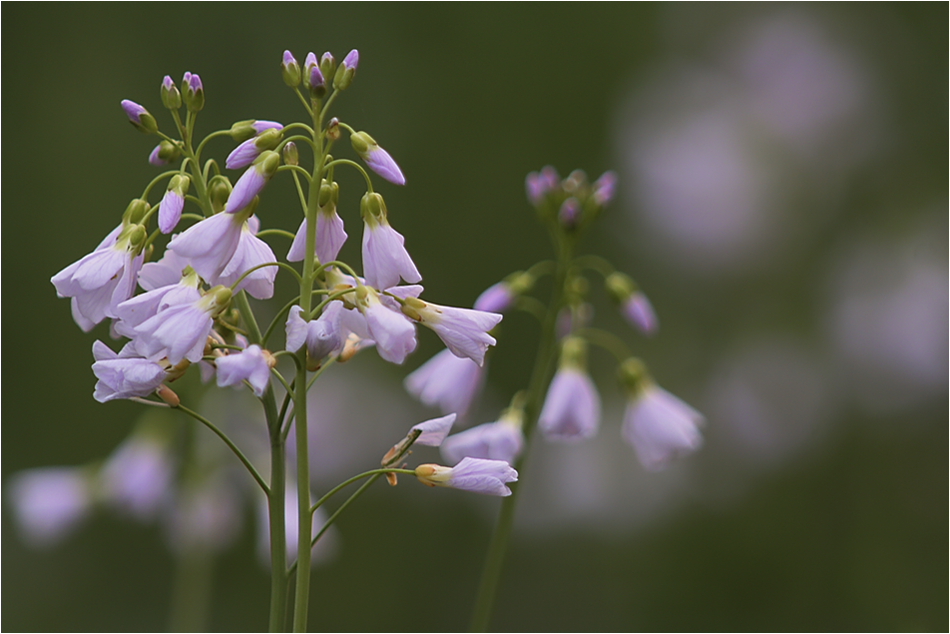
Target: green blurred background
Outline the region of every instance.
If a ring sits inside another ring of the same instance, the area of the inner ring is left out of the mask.
[[[3,6],[5,265],[4,479],[26,468],[99,462],[119,444],[141,412],[133,403],[95,403],[89,346],[108,329],[81,334],[48,279],[93,248],[156,171],[145,160],[155,141],[130,129],[118,104],[124,97],[144,104],[168,127],[159,99],[160,79],[190,70],[203,78],[208,103],[198,126],[206,133],[247,117],[291,122],[302,113],[278,71],[281,52],[361,51],[358,79],[339,103],[338,116],[374,136],[403,166],[408,186],[378,185],[435,301],[468,306],[485,287],[549,254],[524,199],[523,175],[544,166],[620,174],[620,196],[583,245],[635,276],[660,314],[661,334],[650,340],[622,331],[662,384],[707,415],[706,448],[666,473],[648,475],[618,440],[622,401],[608,356],[595,356],[592,367],[606,405],[600,437],[579,447],[534,446],[494,623],[497,630],[942,630],[947,628],[947,120],[947,4],[752,5],[630,4],[117,4],[9,4]],[[498,501],[403,483],[395,490],[380,484],[339,522],[331,555],[314,572],[311,628],[334,631],[464,630]],[[18,533],[5,488],[3,511],[3,630],[137,631],[166,629],[176,568],[161,529],[102,511],[52,548],[30,548]],[[317,474],[321,488],[375,463],[389,439],[430,413],[398,390],[401,379],[440,347],[424,332],[417,351],[402,368],[365,354],[339,372],[340,393],[362,404],[370,391],[377,410],[340,406],[356,418],[331,422],[345,433],[322,449],[335,468]],[[265,629],[269,578],[255,555],[253,512],[246,510],[234,544],[214,558],[209,630]],[[529,317],[507,317],[483,402],[470,422],[490,421],[525,379],[535,341]],[[299,221],[288,181],[271,184],[259,212],[267,225],[295,229]],[[360,182],[344,177],[341,211],[354,238]],[[597,320],[611,329],[625,326],[597,291]],[[387,419],[381,441],[365,427]],[[232,145],[224,140],[210,150],[221,159]],[[357,239],[343,253],[357,260]]]

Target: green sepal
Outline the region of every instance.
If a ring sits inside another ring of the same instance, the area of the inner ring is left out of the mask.
[[[139,198],[131,200],[122,217],[123,224],[129,225],[141,223],[150,208],[149,203],[143,199]]]
[[[208,191],[213,213],[217,213],[221,212],[225,209],[228,198],[232,189],[232,185],[227,177],[223,175],[215,175],[209,183]]]

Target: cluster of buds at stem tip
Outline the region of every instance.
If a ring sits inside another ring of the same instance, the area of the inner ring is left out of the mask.
[[[538,172],[533,172],[526,177],[526,191],[528,199],[542,218],[554,220],[566,230],[571,231],[591,222],[614,197],[616,186],[616,173],[606,172],[593,183],[589,183],[586,174],[580,170],[575,170],[567,177],[561,180],[556,170],[549,165]]]

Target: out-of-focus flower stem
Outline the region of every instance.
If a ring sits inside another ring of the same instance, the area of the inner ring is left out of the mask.
[[[558,255],[554,276],[554,285],[551,298],[542,325],[537,354],[525,399],[523,432],[525,437],[525,445],[520,457],[513,466],[524,481],[525,465],[547,385],[549,384],[555,371],[558,346],[556,328],[558,314],[564,300],[564,292],[569,270],[573,266],[574,239],[552,227],[552,236]],[[513,524],[517,500],[521,486],[514,486],[511,495],[503,499],[497,523],[487,554],[470,627],[471,632],[487,632]]]

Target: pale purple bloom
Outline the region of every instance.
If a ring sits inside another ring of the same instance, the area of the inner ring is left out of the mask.
[[[73,298],[72,311],[82,316],[83,321],[76,320],[82,329],[88,330],[87,326],[98,324],[107,317],[115,317],[114,311],[118,304],[132,296],[135,289],[136,277],[145,257],[141,253],[137,254],[128,236],[134,229],[127,228],[114,231],[91,253],[61,271],[51,278],[59,296]]]
[[[192,303],[200,299],[201,295],[197,288],[197,277],[193,279],[181,278],[177,283],[145,292],[123,302],[117,307],[115,328],[117,333],[130,339],[136,336],[135,328],[153,316],[173,305]]]
[[[359,302],[358,307],[364,318],[370,339],[375,342],[380,355],[384,360],[401,365],[407,356],[413,351],[417,345],[414,325],[405,316],[387,307],[380,302],[378,294],[370,288],[365,300]]]
[[[527,175],[525,183],[527,198],[533,205],[538,206],[543,200],[547,192],[544,185],[544,182],[541,177],[537,172],[532,172]]]
[[[575,441],[594,436],[599,426],[601,409],[599,396],[592,381],[586,372],[568,365],[558,370],[550,385],[538,422],[539,428],[547,439],[559,441]]]
[[[332,301],[324,310],[318,319],[305,322],[301,316],[302,310],[300,306],[293,306],[290,310],[286,324],[286,346],[289,351],[297,351],[306,342],[310,358],[316,361],[343,347],[343,338],[339,322],[341,313],[344,309],[342,303],[338,301]]]
[[[473,308],[476,310],[497,313],[502,313],[509,309],[513,304],[516,298],[510,286],[507,282],[503,281],[495,284],[484,291],[475,301]]]
[[[653,308],[646,295],[639,291],[635,291],[627,298],[622,307],[622,312],[625,318],[642,332],[647,335],[655,334],[658,328],[658,321]]]
[[[189,266],[189,261],[170,249],[166,249],[161,259],[155,262],[145,263],[138,274],[138,283],[140,287],[148,291],[179,283],[185,268]]]
[[[377,142],[365,132],[356,132],[351,137],[351,143],[354,149],[363,161],[375,172],[387,180],[398,185],[404,185],[406,181],[399,167],[386,150],[379,146]]]
[[[100,341],[96,341],[93,346],[93,353],[96,360],[92,367],[95,376],[99,379],[95,387],[94,398],[99,402],[107,402],[111,400],[148,396],[160,386],[166,377],[165,369],[158,363],[136,356],[130,344],[124,347],[120,353],[116,353]]]
[[[384,289],[398,285],[400,277],[411,285],[420,281],[422,277],[404,246],[404,237],[392,228],[385,217],[365,222],[362,245],[363,272],[368,284],[378,289]]]
[[[667,466],[675,457],[691,453],[699,448],[703,441],[699,428],[705,423],[702,415],[678,398],[651,382],[627,403],[622,431],[624,439],[635,448],[638,459],[647,470],[658,471]]]
[[[467,357],[481,366],[488,346],[495,345],[496,341],[488,332],[502,320],[503,316],[499,314],[469,309],[442,306],[418,300],[408,300],[403,308],[403,312],[436,332],[452,353],[459,357]]]
[[[201,360],[213,325],[213,315],[221,310],[223,304],[230,300],[231,292],[222,286],[212,290],[195,302],[170,306],[147,320],[134,329],[136,334],[134,344],[137,351],[149,360],[154,361],[167,357],[170,365],[175,366],[186,358],[194,364]]]
[[[158,225],[161,232],[165,234],[171,233],[177,225],[181,217],[185,200],[183,195],[175,188],[169,188],[166,192],[160,204],[158,215]]]
[[[174,237],[168,245],[168,249],[185,259],[202,278],[210,284],[215,284],[234,255],[241,240],[244,219],[232,214],[218,213],[197,223],[182,233]]]
[[[235,184],[228,198],[225,211],[227,213],[234,214],[246,208],[262,190],[276,172],[280,164],[280,155],[270,150],[264,150],[250,167],[244,172]]]
[[[441,351],[407,377],[403,383],[408,391],[426,405],[439,407],[443,413],[457,412],[461,417],[467,412],[474,398],[479,391],[484,379],[484,370],[474,360],[458,357],[450,350],[446,349]]]
[[[616,173],[612,171],[608,171],[601,175],[593,185],[593,190],[592,195],[596,203],[601,206],[605,206],[614,198],[616,189],[617,177]]]
[[[326,212],[322,207],[317,215],[317,226],[315,248],[315,253],[319,262],[324,263],[335,260],[348,236],[345,231],[343,221],[334,208]],[[287,255],[287,260],[292,262],[301,261],[305,258],[307,222],[305,217],[297,232]]]
[[[229,286],[233,285],[245,272],[254,267],[263,264],[276,262],[276,257],[268,244],[254,235],[256,231],[252,224],[257,225],[256,218],[252,218],[243,225],[237,247],[233,255],[220,275],[214,283]],[[274,290],[274,284],[277,273],[277,266],[267,266],[258,269],[251,273],[240,282],[234,291],[245,290],[255,298],[263,300],[273,298]]]
[[[430,486],[441,486],[491,495],[504,496],[510,495],[511,491],[505,484],[518,480],[518,472],[503,460],[489,460],[465,457],[455,468],[432,464],[424,464],[416,468],[415,473],[420,481]]]
[[[249,166],[260,155],[264,148],[259,147],[257,143],[258,137],[256,136],[239,144],[228,156],[225,164],[227,169],[239,169]]]
[[[456,463],[467,457],[496,460],[502,460],[512,465],[523,449],[524,443],[524,437],[520,427],[520,419],[516,422],[502,419],[496,422],[487,423],[473,427],[467,430],[449,437],[442,445],[441,453],[449,463]]]
[[[169,546],[178,553],[217,552],[227,548],[238,537],[243,518],[239,491],[230,480],[219,469],[197,482],[193,479],[187,482],[169,506],[169,512],[163,516]]]
[[[230,386],[240,386],[243,381],[248,381],[257,397],[262,397],[267,388],[270,378],[270,366],[268,360],[260,346],[254,344],[239,352],[233,352],[216,360],[217,374],[217,383],[219,387]]]
[[[33,469],[14,474],[7,485],[8,497],[12,505],[23,539],[36,547],[49,546],[59,541],[75,528],[89,513],[93,500],[89,479],[83,469],[67,467]]]
[[[173,477],[173,461],[162,442],[145,434],[136,434],[122,443],[106,461],[100,473],[100,478],[105,498],[120,509],[143,521],[152,519],[167,500]]]
[[[457,417],[456,413],[452,413],[445,416],[420,423],[412,427],[410,431],[420,430],[421,433],[415,441],[415,444],[437,447],[441,445],[450,431]]]

